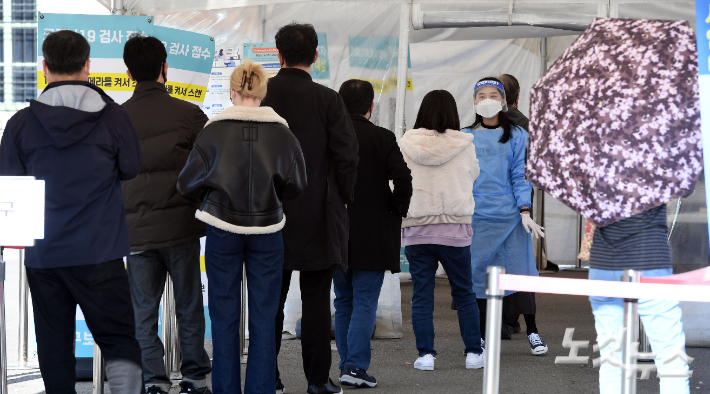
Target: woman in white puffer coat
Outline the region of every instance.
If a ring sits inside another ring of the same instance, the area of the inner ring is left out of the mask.
[[[472,135],[460,132],[460,124],[455,100],[451,94],[443,89],[429,92],[424,98],[413,129],[405,133],[400,143],[404,158],[411,171],[414,189],[407,217],[402,222],[402,236],[413,284],[412,311],[412,321],[419,357],[414,364],[414,368],[420,370],[433,370],[435,361],[433,315],[435,274],[440,261],[446,271],[451,287],[452,296],[457,305],[461,335],[465,346],[466,368],[473,369],[484,368],[484,358],[480,338],[479,313],[472,287],[472,271],[470,262],[471,220],[475,205],[472,190],[473,183],[480,173]]]

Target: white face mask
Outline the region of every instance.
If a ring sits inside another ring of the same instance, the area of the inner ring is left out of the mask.
[[[493,118],[497,114],[502,111],[502,101],[498,101],[491,99],[485,99],[478,103],[479,104],[474,104],[474,108],[475,112],[485,118]]]

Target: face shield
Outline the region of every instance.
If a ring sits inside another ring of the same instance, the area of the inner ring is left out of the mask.
[[[508,109],[505,94],[505,90],[503,86],[500,82],[492,80],[482,80],[477,83],[474,88],[474,112],[485,118],[493,118],[500,112],[507,112]]]

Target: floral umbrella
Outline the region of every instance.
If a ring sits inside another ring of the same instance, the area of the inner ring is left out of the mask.
[[[692,192],[702,167],[698,73],[698,67],[695,36],[687,21],[608,19],[596,19],[563,54],[534,86],[531,93],[530,138],[526,176],[530,181],[601,227],[655,207]]]

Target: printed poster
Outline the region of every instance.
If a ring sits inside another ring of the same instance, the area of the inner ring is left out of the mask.
[[[91,45],[91,61],[89,82],[101,88],[119,104],[125,102],[132,95],[135,85],[126,74],[127,69],[123,61],[123,45],[132,34],[139,34],[157,37],[165,46],[168,54],[167,61],[169,65],[166,87],[171,96],[185,100],[201,106],[205,98],[210,72],[214,59],[214,41],[206,35],[158,26],[152,24],[153,18],[149,16],[83,15],[57,14],[40,14],[38,21],[38,72],[37,87],[39,95],[46,86],[42,65],[43,59],[41,49],[45,36],[52,32],[65,29],[74,31],[83,35]]]

